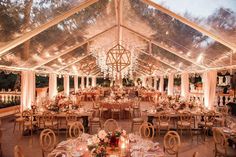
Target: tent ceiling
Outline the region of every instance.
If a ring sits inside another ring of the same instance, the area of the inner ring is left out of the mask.
[[[127,0],[123,1],[115,0],[80,0],[59,1],[47,0],[43,1],[31,0],[23,0],[19,1],[11,0],[5,0],[0,3],[0,34],[3,38],[0,39],[0,67],[4,68],[8,67],[17,70],[31,69],[43,72],[53,72],[75,74],[80,74],[101,75],[105,72],[103,62],[107,51],[119,42],[123,46],[127,49],[132,52],[132,60],[131,68],[134,73],[140,75],[161,75],[164,73],[173,73],[186,71],[190,72],[221,68],[232,66],[236,66],[236,16],[234,7],[228,8],[223,8],[223,6],[216,6],[216,11],[206,17],[200,19],[191,14],[185,14],[163,2],[165,0]],[[30,40],[16,44],[16,40],[25,37],[30,34],[32,38],[28,36]],[[7,51],[7,46],[15,43],[16,46]],[[45,27],[49,22],[55,23],[49,27]],[[227,0],[230,4],[233,0]],[[171,8],[169,10],[163,7]],[[37,33],[36,30],[42,30]],[[214,24],[218,24],[216,28]]]

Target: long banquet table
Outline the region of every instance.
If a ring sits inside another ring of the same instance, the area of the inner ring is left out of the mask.
[[[91,118],[93,113],[92,111],[75,111],[76,115],[77,113],[77,118],[81,118],[83,121],[83,126],[84,126],[86,131],[88,131],[88,128],[89,118]],[[53,113],[53,114],[56,118],[56,119],[59,123],[59,128],[62,129],[60,128],[65,128],[66,126],[65,127],[66,121],[66,112],[60,112],[56,113]],[[35,113],[34,116],[35,118],[36,116],[39,120],[39,124],[40,124],[43,116],[43,112],[37,112],[39,113]]]
[[[126,151],[125,155],[120,155],[124,153],[122,153],[121,149],[116,148],[118,149],[112,150],[109,146],[107,149],[107,155],[113,156],[117,156],[135,157],[139,156],[154,157],[164,157],[164,153],[162,148],[160,147],[158,142],[155,143],[150,140],[144,139],[137,135],[131,134],[130,135],[130,139],[129,137],[130,142],[129,146]],[[71,139],[64,141],[63,141],[57,145],[57,146],[52,152],[48,154],[48,157],[60,157],[58,156],[75,157],[80,156],[84,157],[88,157],[93,156],[88,150],[87,145],[87,140],[88,138],[92,138],[92,135],[87,134],[83,134],[82,136],[76,139]]]
[[[101,101],[100,104],[101,107],[109,109],[117,108],[118,109],[122,109],[120,110],[131,107],[133,103],[133,101]]]
[[[197,119],[200,120],[203,118],[204,114],[206,114],[206,112],[198,111],[189,111],[193,117],[193,122],[194,128],[197,128],[197,122],[196,124]],[[175,127],[178,119],[179,121],[180,114],[181,112],[173,111],[169,111],[167,112],[166,112],[172,121],[174,125]],[[150,110],[152,111],[145,111],[148,118],[148,122],[153,123],[153,119],[157,118],[159,114],[160,113]],[[217,112],[215,114],[216,118],[217,117],[221,115],[221,113]],[[183,112],[185,111],[181,111]]]

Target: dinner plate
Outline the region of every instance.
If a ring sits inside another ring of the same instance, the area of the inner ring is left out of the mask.
[[[74,157],[81,157],[83,154],[84,153],[78,152],[73,152],[70,154]]]

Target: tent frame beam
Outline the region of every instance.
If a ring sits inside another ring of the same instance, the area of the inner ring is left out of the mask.
[[[152,65],[154,69],[155,70],[159,70],[157,71],[165,72],[163,70],[158,68],[155,64],[152,64]],[[144,64],[150,64],[138,58],[137,61],[138,61]],[[142,66],[148,67],[146,68],[150,68],[150,67],[143,65]],[[140,63],[139,65],[141,65]],[[155,60],[156,60],[156,59],[155,58]]]
[[[78,62],[79,62],[84,59],[87,58],[87,57],[92,55],[92,53],[86,53],[86,55],[81,57],[77,59],[71,63],[60,68],[55,71],[59,72],[60,72],[60,71],[65,69],[66,68],[75,64]]]
[[[35,36],[53,26],[57,24],[71,16],[75,14],[83,9],[84,9],[97,2],[99,0],[86,0],[78,6],[74,8],[73,8],[66,12],[56,17],[50,21],[45,23],[31,31],[26,33],[20,37],[15,39],[7,44],[1,47],[0,48],[0,57],[5,54],[10,50],[21,44]]]
[[[33,69],[36,69],[56,59],[68,53],[69,53],[77,48],[81,47],[82,46],[92,40],[93,40],[98,37],[111,30],[116,27],[118,26],[116,25],[113,26],[95,35],[88,39],[87,39],[81,43],[76,44],[63,52],[63,53],[60,54],[51,58],[52,59],[49,59],[38,65],[33,67]]]
[[[149,56],[150,56],[156,60],[164,64],[169,67],[178,71],[182,72],[184,71],[180,69],[174,66],[173,66],[166,62],[162,60],[157,58],[154,56],[152,55],[154,54],[148,54],[150,53],[146,52],[143,50],[136,48],[138,51]]]
[[[196,23],[192,22],[185,18],[179,15],[177,15],[177,14],[154,2],[150,0],[141,0],[145,3],[149,5],[166,14],[176,19],[192,28],[196,30],[209,37],[210,37],[215,40],[227,47],[233,50],[236,50],[236,46],[230,42],[225,40],[218,36],[203,28],[197,25]]]
[[[200,67],[204,69],[208,69],[204,66],[199,64],[192,60],[181,55],[176,52],[175,52],[169,48],[163,45],[152,40],[146,36],[132,29],[122,25],[122,27],[135,34],[141,38],[145,40],[149,43],[149,49],[150,47],[150,43],[169,52],[189,62]],[[150,50],[149,51],[150,53]]]

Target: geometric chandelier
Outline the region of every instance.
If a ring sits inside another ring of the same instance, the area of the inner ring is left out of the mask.
[[[122,46],[119,44],[117,44],[117,45],[110,49],[107,53],[106,61],[106,65],[112,70],[113,74],[122,73],[120,72],[131,64],[131,52],[127,50]]]

